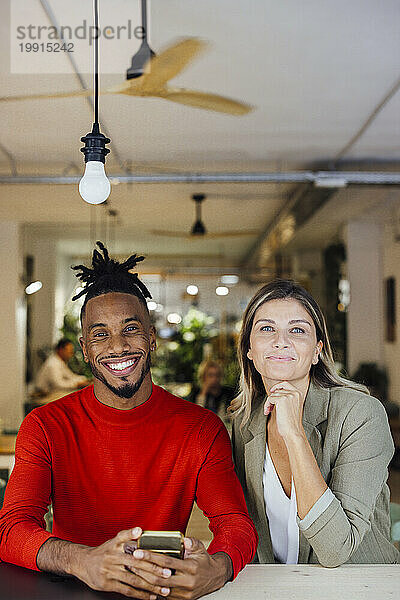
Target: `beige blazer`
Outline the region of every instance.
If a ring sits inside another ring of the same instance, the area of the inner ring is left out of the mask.
[[[299,520],[299,550],[298,563],[318,563],[331,567],[346,563],[400,563],[400,554],[390,541],[389,489],[386,483],[388,475],[387,467],[393,455],[393,443],[385,410],[379,400],[360,392],[347,388],[321,388],[311,383],[305,401],[303,415],[303,427],[323,477],[336,497],[307,529],[302,528]],[[232,436],[234,459],[238,476],[243,488],[250,515],[258,531],[259,543],[255,561],[262,563],[275,563],[265,508],[262,479],[266,445],[266,418],[263,413],[264,398],[260,400],[253,409],[250,419],[240,432],[241,415],[234,420]]]

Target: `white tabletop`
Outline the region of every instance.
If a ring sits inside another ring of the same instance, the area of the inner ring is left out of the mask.
[[[207,596],[205,600],[400,600],[400,565],[345,565],[332,570],[315,565],[249,565],[239,575],[235,581],[226,585],[222,589]],[[93,591],[77,580],[68,578],[58,578],[49,574],[33,571],[5,563],[0,563],[0,600],[96,600],[119,599],[124,600],[125,596]]]
[[[318,565],[248,565],[238,576],[234,582],[226,584],[222,589],[207,596],[207,600],[337,600],[400,600],[400,565],[345,565],[332,569],[322,567]]]

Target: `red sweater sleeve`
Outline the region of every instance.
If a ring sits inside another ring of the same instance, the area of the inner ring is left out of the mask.
[[[3,507],[0,513],[0,560],[35,570],[39,570],[36,564],[36,557],[40,548],[47,539],[54,536],[45,530],[44,516],[50,503],[51,483],[51,462],[49,446],[45,433],[35,417],[33,413],[26,418],[21,426],[16,442],[15,465],[10,477],[7,487]]]
[[[231,446],[228,434],[222,423],[214,416],[204,423],[199,436],[200,453],[206,456],[199,473],[197,487],[196,500],[198,505],[210,522],[210,529],[215,537],[207,550],[211,554],[222,551],[228,554],[232,560],[234,573],[233,578],[251,561],[255,554],[258,542],[258,537],[255,527],[248,514],[243,492],[233,467]]]

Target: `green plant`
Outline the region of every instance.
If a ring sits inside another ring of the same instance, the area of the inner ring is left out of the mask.
[[[69,340],[74,346],[75,351],[73,356],[70,360],[68,364],[72,371],[91,379],[92,375],[89,365],[84,361],[79,342],[80,332],[80,326],[79,317],[71,313],[65,313],[63,321],[63,325],[60,329],[61,336]]]
[[[176,330],[175,334],[168,340],[158,339],[158,350],[153,358],[152,375],[156,383],[163,385],[173,382],[179,383],[184,382],[197,383],[197,372],[200,364],[207,354],[221,362],[224,373],[223,383],[233,388],[237,386],[239,372],[236,357],[236,340],[233,334],[222,335],[215,325],[215,319],[193,307],[191,307]],[[208,345],[208,353],[204,351]]]
[[[168,341],[161,339],[158,340],[158,350],[154,358],[152,371],[154,378],[158,383],[163,384],[170,382],[191,382],[195,381],[197,369],[203,359],[204,347],[217,332],[212,326],[214,319],[193,307],[191,307],[176,330],[175,334]]]

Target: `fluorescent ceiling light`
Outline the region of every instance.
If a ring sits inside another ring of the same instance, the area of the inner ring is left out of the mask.
[[[222,275],[220,279],[221,283],[225,285],[234,285],[238,283],[239,279],[240,278],[236,275]]]

